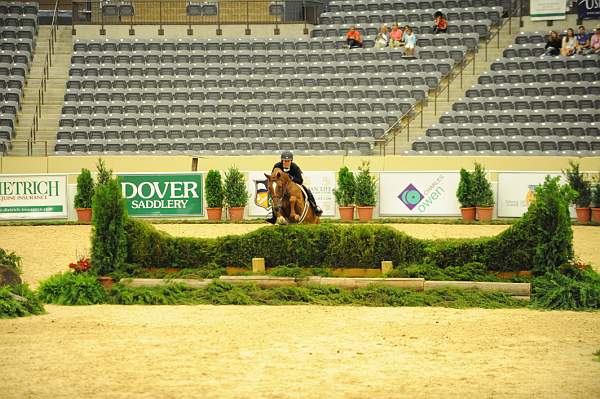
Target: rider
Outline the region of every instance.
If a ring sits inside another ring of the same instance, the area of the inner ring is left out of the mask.
[[[293,154],[289,151],[284,151],[281,155],[281,161],[276,163],[273,167],[273,169],[278,168],[282,170],[288,174],[292,181],[302,186],[306,192],[310,205],[311,205],[316,216],[321,216],[323,211],[317,204],[311,191],[303,185],[303,181],[302,172],[299,166],[293,162]],[[276,219],[272,211],[267,216],[267,221],[271,223],[275,223]]]

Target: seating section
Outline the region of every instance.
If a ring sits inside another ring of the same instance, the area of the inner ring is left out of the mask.
[[[350,0],[340,1],[334,0],[329,3],[328,11],[333,12],[350,12],[373,11],[404,10],[447,9],[455,8],[488,7],[500,6],[507,10],[511,7],[511,0],[416,0],[374,0],[360,1]]]
[[[430,35],[434,5],[401,7],[410,3],[368,2],[330,2],[328,12],[321,15],[322,25],[315,27],[310,38],[288,39],[154,39],[146,40],[130,39],[79,41],[74,42],[69,79],[57,135],[56,154],[174,154],[183,153],[217,155],[265,154],[288,149],[303,154],[371,154],[376,140],[380,139],[405,115],[412,113],[419,104],[427,101],[430,91],[438,89],[442,81],[469,53],[476,51],[481,37],[487,37],[492,25],[500,21],[504,10],[497,0],[488,5],[449,1],[442,4],[452,16],[449,33],[441,35]],[[382,23],[390,19],[400,22],[407,21],[418,29],[418,57],[404,58],[402,49],[373,49],[374,38]],[[348,49],[344,36],[350,23],[356,23],[365,36],[365,49]]]
[[[442,115],[438,123],[427,129],[426,136],[416,140],[407,154],[448,154],[549,155],[600,155],[600,59],[596,56],[540,57],[533,51],[524,52],[523,49],[535,50],[543,46],[540,33],[534,32],[529,36],[522,32],[516,39],[519,44],[509,46],[504,52],[504,58],[492,62],[491,70],[478,77],[478,83],[466,91],[465,97],[453,103],[453,110]]]
[[[0,2],[0,156],[5,153],[10,146],[10,140],[14,138],[17,113],[21,106],[24,88],[33,56],[37,31],[37,22],[38,4],[29,2]]]

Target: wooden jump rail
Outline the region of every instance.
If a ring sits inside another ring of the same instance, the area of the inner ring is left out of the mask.
[[[305,278],[280,277],[261,275],[253,275],[251,276],[220,276],[219,280],[235,284],[252,283],[261,288],[267,288],[316,285],[333,286],[349,289],[363,288],[372,285],[378,285],[423,291],[449,287],[459,289],[479,289],[485,291],[492,291],[508,293],[517,299],[529,300],[531,293],[531,283],[490,282],[456,281],[427,281],[422,278],[360,278],[338,277],[325,277],[313,276]],[[206,288],[214,279],[153,279],[127,278],[119,280],[121,284],[133,287],[148,287],[163,286],[176,283],[183,284],[192,288]],[[265,273],[264,258],[252,258],[253,273]],[[391,261],[383,261],[381,269],[382,273],[390,272],[393,266]]]

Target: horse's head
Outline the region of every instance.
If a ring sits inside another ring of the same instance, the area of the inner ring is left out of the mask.
[[[271,175],[265,174],[265,176],[268,180],[268,188],[272,201],[272,205],[274,210],[279,213],[283,210],[283,202],[286,197],[289,197],[289,193],[287,189],[287,185],[291,180],[287,173],[278,168],[276,168],[272,171]]]

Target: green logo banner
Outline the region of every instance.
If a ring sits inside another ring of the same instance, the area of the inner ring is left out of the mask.
[[[167,173],[165,174],[130,174],[118,176],[122,192],[129,215],[143,217],[180,216],[203,216],[202,173]]]

